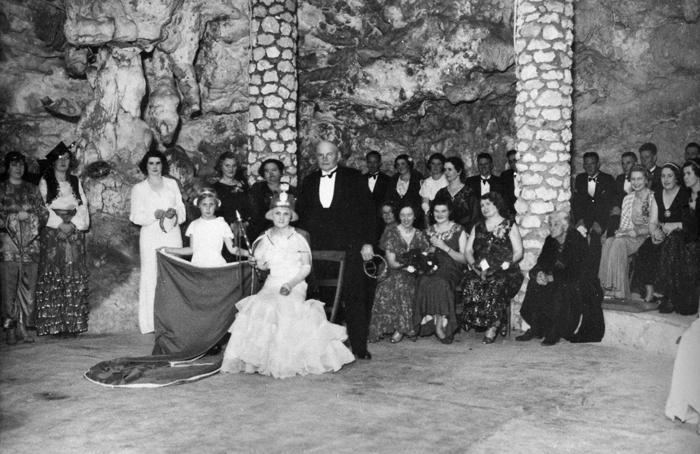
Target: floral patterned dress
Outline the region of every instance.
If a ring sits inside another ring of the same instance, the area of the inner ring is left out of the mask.
[[[417,280],[416,275],[408,272],[403,269],[390,269],[387,277],[377,284],[369,331],[369,341],[378,341],[384,334],[391,334],[395,331],[404,334],[413,331],[413,310],[415,302]],[[417,249],[425,252],[429,247],[429,243],[424,233],[420,230],[416,230],[410,243],[406,242],[399,232],[397,225],[390,225],[383,235],[381,248],[396,255],[398,262],[402,254],[410,250]]]
[[[475,236],[473,245],[475,262],[479,265],[484,259],[489,265],[489,273],[484,280],[474,270],[468,270],[462,281],[462,296],[463,310],[461,314],[461,322],[468,327],[487,327],[498,326],[503,319],[510,301],[518,291],[523,281],[523,276],[518,266],[512,263],[506,271],[501,268],[502,262],[512,262],[513,250],[509,235],[513,225],[512,221],[505,219],[492,230],[488,231],[484,221],[479,221],[475,226]]]

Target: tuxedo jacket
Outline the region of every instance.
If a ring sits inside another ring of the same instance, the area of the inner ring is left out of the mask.
[[[615,190],[616,198],[613,206],[621,207],[622,201],[627,194],[624,189],[624,186],[627,176],[625,173],[618,175],[615,179]]]
[[[655,167],[653,172],[649,172],[651,173],[650,188],[650,190],[655,192],[656,191],[662,189],[661,180],[661,167],[657,165]]]
[[[374,191],[370,191],[371,197],[374,203],[375,209],[378,214],[382,203],[385,199],[391,181],[391,177],[380,171],[377,176],[377,180],[374,187]],[[365,184],[369,189],[368,182],[370,177],[369,173],[363,175]]]
[[[610,212],[616,201],[617,195],[615,184],[615,179],[610,175],[599,171],[597,180],[595,193],[592,198],[588,193],[588,176],[585,172],[576,176],[574,184],[573,207],[574,220],[578,223],[581,219],[587,228],[591,226],[594,222],[598,223],[605,232],[610,216]]]
[[[505,193],[504,196],[512,212],[514,213],[514,205],[516,201],[515,192],[515,180],[514,182],[515,173],[513,169],[508,169],[503,171],[499,177],[500,181],[505,189]]]
[[[319,188],[321,176],[321,170],[314,171],[303,180],[296,208],[300,219],[299,226],[310,234],[312,250],[340,250],[353,251],[357,249],[363,244],[374,244],[376,216],[366,179],[358,171],[346,167],[338,166],[336,175],[332,202],[329,208],[324,208],[321,204],[319,197]]]
[[[503,196],[506,202],[509,203],[512,197],[508,197],[508,190],[506,186],[500,178],[494,175],[491,175],[489,182],[491,192],[496,192]],[[481,192],[481,175],[474,175],[466,179],[465,184],[471,188],[474,193],[479,198],[483,195]]]

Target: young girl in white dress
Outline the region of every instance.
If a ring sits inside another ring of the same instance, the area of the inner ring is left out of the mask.
[[[187,229],[185,235],[190,238],[190,247],[178,248],[167,247],[162,250],[167,253],[179,255],[192,255],[191,262],[196,267],[216,267],[226,265],[226,261],[221,253],[224,243],[231,254],[244,256],[248,253],[233,246],[232,240],[234,236],[230,227],[223,218],[215,216],[215,211],[222,204],[214,190],[210,188],[203,188],[198,193],[193,203],[200,209],[201,217],[190,223]]]
[[[278,378],[337,371],[345,364],[354,361],[354,355],[342,344],[347,338],[346,329],[327,320],[322,301],[306,300],[307,285],[304,280],[311,270],[311,252],[307,241],[289,224],[299,218],[294,211],[294,198],[284,191],[273,198],[270,209],[265,216],[275,224],[259,237],[253,245],[253,256],[258,268],[270,270],[270,274],[260,292],[236,303],[238,313],[230,331],[231,337],[225,351],[221,371],[226,372],[258,373]]]

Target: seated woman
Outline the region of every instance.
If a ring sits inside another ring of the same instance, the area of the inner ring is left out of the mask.
[[[294,206],[294,197],[283,191],[274,197],[266,218],[275,224],[255,241],[253,255],[257,266],[262,269],[270,269],[270,274],[260,292],[236,303],[238,314],[230,330],[231,337],[225,351],[221,370],[225,372],[257,373],[280,378],[339,370],[343,365],[354,361],[354,356],[343,344],[347,337],[345,328],[327,321],[322,302],[314,300],[305,300],[307,286],[304,280],[310,271],[311,252],[307,241],[289,223],[298,219]]]
[[[435,253],[435,258],[438,268],[433,275],[424,275],[419,278],[416,296],[416,304],[414,312],[414,325],[418,334],[426,336],[435,333],[441,342],[448,344],[453,341],[453,336],[458,328],[455,309],[455,289],[460,279],[462,265],[466,263],[465,254],[467,237],[463,227],[450,219],[454,208],[449,198],[436,198],[433,203],[432,212],[436,223],[427,229],[427,233],[431,246],[430,250]]]
[[[427,251],[430,245],[424,233],[413,226],[416,215],[412,206],[406,205],[399,210],[400,224],[387,227],[383,237],[381,247],[386,253],[385,257],[388,265],[388,276],[377,284],[369,329],[369,341],[377,341],[387,334],[392,334],[391,343],[399,343],[406,334],[413,334],[413,310],[415,302],[416,286],[417,282],[416,275],[406,270],[406,266],[401,260],[402,255],[412,250]]]
[[[250,219],[248,229],[248,236],[252,242],[274,224],[265,217],[274,196],[280,193],[283,188],[292,196],[296,196],[296,188],[287,184],[282,182],[281,178],[284,173],[285,167],[283,163],[276,159],[268,159],[263,161],[259,169],[259,176],[263,178],[263,181],[259,181],[253,184],[248,193],[248,207],[250,210]]]
[[[422,200],[420,193],[421,182],[422,176],[413,169],[413,160],[407,154],[401,154],[395,158],[394,164],[396,172],[391,181],[386,194],[386,201],[395,207],[402,206],[408,204],[414,207],[414,212],[419,212]],[[416,227],[423,228],[424,221],[423,216],[417,216],[414,222]]]
[[[606,297],[623,299],[628,297],[630,293],[628,257],[635,253],[649,236],[650,226],[654,219],[655,207],[653,203],[653,195],[649,189],[649,174],[642,165],[634,165],[630,172],[631,193],[624,197],[621,208],[620,225],[614,236],[608,237],[603,244],[598,276]]]
[[[681,337],[674,364],[671,386],[665,409],[666,416],[672,420],[677,419],[684,423],[697,424],[696,432],[700,436],[700,386],[697,386],[700,382],[700,319],[696,319]]]
[[[510,301],[518,292],[522,284],[523,276],[517,263],[523,258],[523,247],[519,230],[512,220],[504,217],[508,210],[506,203],[501,195],[492,191],[481,196],[481,211],[484,219],[477,222],[470,233],[466,251],[468,269],[462,281],[462,300],[464,305],[461,320],[468,330],[472,327],[487,328],[482,342],[488,344],[494,343],[499,327],[507,329],[506,322]]]
[[[591,258],[587,241],[577,230],[571,227],[568,213],[557,212],[550,215],[550,235],[546,239],[536,265],[529,272],[530,279],[520,313],[523,319],[531,327],[528,331],[516,338],[517,341],[528,341],[534,338],[544,338],[542,345],[548,346],[556,344],[562,337],[572,342],[597,342],[602,339],[604,332],[604,320],[601,306],[602,298],[602,291],[592,272]]]
[[[651,241],[647,242],[637,255],[635,274],[635,283],[646,286],[647,292],[646,299],[654,298],[659,301],[659,312],[668,313],[675,311],[684,315],[690,315],[697,312],[698,302],[695,296],[695,283],[697,279],[697,255],[693,246],[698,234],[698,221],[694,211],[690,207],[691,190],[680,186],[680,168],[671,162],[662,166],[661,175],[662,188],[653,195]]]

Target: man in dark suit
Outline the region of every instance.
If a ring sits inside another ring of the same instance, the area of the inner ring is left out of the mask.
[[[685,161],[687,161],[700,158],[700,144],[694,142],[690,142],[685,146],[684,153],[684,157]]]
[[[480,153],[477,157],[477,166],[479,175],[472,176],[466,179],[465,184],[471,188],[479,197],[489,192],[496,192],[503,196],[507,201],[507,189],[498,177],[492,174],[493,170],[493,161],[492,156],[488,153]]]
[[[515,179],[517,172],[516,173],[517,151],[512,149],[507,152],[508,169],[504,170],[501,174],[499,178],[505,188],[505,192],[504,197],[512,213],[515,214],[514,206],[517,199],[515,192]]]
[[[573,210],[574,219],[577,228],[582,226],[586,228],[590,246],[593,263],[593,270],[597,276],[602,247],[601,238],[605,233],[607,229],[611,211],[616,199],[615,184],[614,178],[610,175],[600,171],[600,164],[599,155],[594,152],[586,152],[583,157],[583,166],[585,171],[577,176],[574,183]]]
[[[619,226],[622,202],[625,196],[632,191],[631,184],[629,178],[630,170],[637,162],[637,157],[634,152],[629,151],[623,153],[621,156],[621,161],[622,173],[615,178],[615,201],[611,211],[611,216],[607,230],[607,236],[612,236]]]
[[[651,175],[650,190],[655,191],[661,189],[661,168],[656,165],[658,151],[656,145],[652,143],[643,143],[639,149],[641,164],[645,166]]]
[[[363,270],[363,260],[370,260],[374,253],[372,245],[375,234],[375,218],[374,207],[365,178],[358,171],[338,165],[340,154],[336,146],[329,142],[323,141],[316,146],[316,156],[319,169],[304,178],[297,204],[297,208],[300,219],[300,227],[309,232],[312,250],[342,250],[346,252],[346,265],[344,274],[342,295],[350,343],[354,354],[360,359],[372,359],[367,347],[369,320],[370,296],[367,291],[369,286]]]
[[[374,205],[376,217],[377,234],[376,239],[378,241],[383,229],[383,222],[381,222],[381,206],[385,198],[391,179],[388,175],[380,171],[381,165],[381,155],[376,151],[371,151],[366,154],[366,163],[368,171],[364,174]]]

